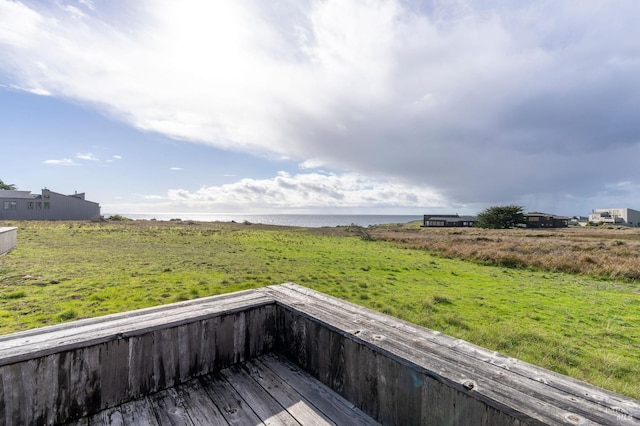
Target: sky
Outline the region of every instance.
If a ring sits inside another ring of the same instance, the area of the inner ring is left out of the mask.
[[[529,211],[586,216],[593,208],[640,208],[640,4],[637,0],[561,1],[459,0],[317,0],[213,2],[209,0],[46,0],[30,1],[0,0],[0,180],[38,194],[43,187],[60,193],[86,192],[86,199],[100,203],[103,213],[314,213],[379,214],[476,213],[490,206],[516,204]]]

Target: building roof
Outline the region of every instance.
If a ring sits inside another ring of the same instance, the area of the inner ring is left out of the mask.
[[[15,190],[0,190],[0,198],[17,198],[26,199],[35,198],[35,195],[31,194],[31,192],[29,191]]]
[[[448,222],[473,221],[477,221],[477,216],[473,216],[467,215],[468,216],[452,215],[425,215],[425,220],[429,221],[430,220],[438,220]]]
[[[569,217],[552,214],[540,212],[529,212],[524,215],[526,216],[541,216],[558,219],[570,219]]]

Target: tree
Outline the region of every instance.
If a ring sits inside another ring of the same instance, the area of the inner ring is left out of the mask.
[[[5,184],[0,178],[0,190],[15,190],[16,188],[17,187],[13,184]]]
[[[520,224],[526,223],[522,206],[510,205],[508,206],[494,206],[485,210],[479,214],[476,224],[476,227],[498,229],[508,229]]]

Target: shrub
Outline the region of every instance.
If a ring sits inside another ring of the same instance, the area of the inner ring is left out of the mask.
[[[133,219],[128,218],[118,214],[117,214],[109,217],[107,220],[112,221],[130,221]]]

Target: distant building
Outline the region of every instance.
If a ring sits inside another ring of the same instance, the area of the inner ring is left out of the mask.
[[[477,221],[477,216],[460,216],[457,214],[449,214],[447,215],[424,215],[423,223],[423,227],[473,227]]]
[[[593,223],[600,223],[630,226],[640,226],[640,211],[635,210],[628,208],[615,208],[613,209],[594,209],[589,215],[589,221]]]
[[[569,225],[572,226],[586,226],[588,223],[588,217],[584,216],[574,216],[569,219]]]
[[[569,221],[570,219],[567,217],[554,215],[552,214],[537,212],[530,212],[525,214],[526,228],[557,228],[568,227]]]
[[[100,207],[98,203],[85,200],[85,193],[69,195],[60,194],[44,188],[41,194],[33,194],[29,191],[11,190],[0,190],[0,220],[95,220],[100,218]]]

